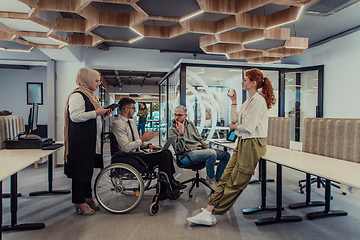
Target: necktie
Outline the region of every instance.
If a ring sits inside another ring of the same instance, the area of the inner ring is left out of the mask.
[[[135,139],[132,127],[129,119],[127,123],[129,124],[129,126],[131,131],[132,137],[132,141],[135,141]]]
[[[134,134],[131,124],[129,119],[128,122],[131,132],[132,136],[132,141],[136,141],[135,140]],[[139,146],[135,151],[139,152],[140,150]]]

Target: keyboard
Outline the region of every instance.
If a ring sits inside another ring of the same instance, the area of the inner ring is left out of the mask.
[[[46,146],[42,147],[42,150],[54,150],[63,146],[63,144],[53,144]]]

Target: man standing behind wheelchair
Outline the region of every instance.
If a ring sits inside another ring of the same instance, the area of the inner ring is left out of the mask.
[[[133,116],[136,111],[135,108],[135,100],[128,98],[122,98],[119,102],[119,107],[120,115],[114,122],[112,125],[111,130],[115,136],[120,150],[124,152],[135,152],[140,151],[140,148],[148,148],[152,151],[157,151],[162,149],[147,142],[155,137],[156,133],[146,131],[140,138],[138,133],[135,120],[133,120]],[[148,166],[151,169],[158,165],[160,171],[164,172],[167,174],[173,190],[172,196],[176,195],[176,199],[181,195],[180,190],[183,187],[181,183],[175,180],[173,176],[175,169],[173,163],[173,158],[172,153],[168,150],[147,154],[145,154],[140,157]],[[165,183],[161,182],[159,200],[164,200],[170,197],[168,190],[167,192],[168,187]]]

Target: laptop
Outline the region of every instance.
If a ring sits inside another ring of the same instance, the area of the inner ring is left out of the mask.
[[[175,140],[175,136],[170,136],[172,137],[169,137],[164,146],[161,150],[157,151],[148,152],[147,154],[156,153],[158,152],[167,150],[174,141]]]
[[[213,141],[221,143],[230,143],[235,142],[238,136],[235,134],[234,130],[231,130],[228,135],[226,139],[213,139]]]

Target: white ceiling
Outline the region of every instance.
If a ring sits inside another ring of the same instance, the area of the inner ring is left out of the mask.
[[[6,12],[12,12],[23,13],[27,13],[30,11],[30,7],[27,5],[21,2],[14,0],[0,0],[1,11]]]

